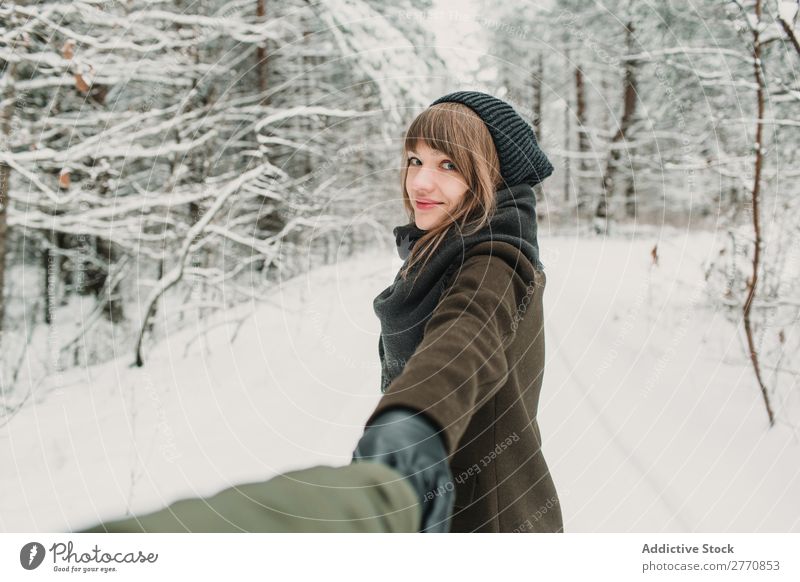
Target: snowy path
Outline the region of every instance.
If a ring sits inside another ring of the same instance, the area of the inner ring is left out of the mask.
[[[651,267],[650,251],[657,240],[645,237],[639,242],[549,239],[544,247],[558,251],[545,263],[549,281],[545,296],[547,320],[548,356],[540,415],[546,454],[564,505],[566,531],[696,531],[799,531],[800,523],[800,446],[796,435],[784,425],[769,430],[761,398],[733,327],[720,314],[704,308],[701,262],[712,248],[710,234],[662,239],[659,245],[659,267]],[[723,359],[740,362],[735,365],[723,364]]]
[[[232,484],[263,479],[282,471],[318,464],[346,465],[364,420],[378,399],[377,322],[372,312],[372,298],[390,282],[401,262],[390,254],[375,252],[288,282],[237,329],[234,324],[220,326],[185,349],[194,331],[176,332],[151,352],[145,369],[130,368],[130,347],[120,346],[120,359],[104,365],[65,373],[37,392],[39,399],[0,430],[0,461],[6,469],[0,479],[0,531],[65,531],[129,511],[145,512],[187,495],[208,495]],[[659,243],[660,267],[649,267],[654,238],[590,240],[552,237],[541,239],[547,275],[546,302],[547,365],[539,414],[545,450],[561,498],[567,531],[697,531],[800,531],[800,447],[797,436],[785,425],[768,430],[762,402],[732,326],[703,306],[700,263],[710,248],[710,235],[665,238]]]

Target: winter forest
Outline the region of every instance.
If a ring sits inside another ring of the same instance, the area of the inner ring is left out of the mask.
[[[548,279],[545,300],[547,356],[539,413],[544,449],[563,504],[566,532],[800,532],[800,75],[800,19],[797,0],[737,0],[457,2],[453,0],[0,0],[0,465],[0,531],[69,531],[105,517],[150,510],[174,500],[316,463],[345,464],[380,393],[374,298],[400,267],[391,227],[408,222],[402,206],[402,135],[410,120],[440,95],[460,89],[488,92],[507,101],[530,123],[556,171],[536,189],[539,245]]]

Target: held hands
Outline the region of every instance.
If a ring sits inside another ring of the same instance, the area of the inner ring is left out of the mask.
[[[353,454],[353,462],[369,461],[386,463],[405,476],[418,494],[422,511],[422,522],[420,531],[427,533],[447,533],[450,528],[450,518],[455,500],[453,487],[445,487],[453,479],[447,460],[447,452],[436,427],[421,414],[411,409],[397,407],[386,410],[375,418],[373,423],[366,429]]]

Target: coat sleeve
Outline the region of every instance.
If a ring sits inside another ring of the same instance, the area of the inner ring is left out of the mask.
[[[150,513],[93,524],[79,531],[83,533],[188,532],[332,532],[347,533],[351,532],[390,533],[419,531],[422,512],[417,494],[410,482],[394,469],[381,463],[361,463],[338,467],[319,465],[278,475],[266,481],[234,485],[209,497],[185,498]]]
[[[455,452],[474,412],[490,399],[505,382],[509,373],[507,350],[516,329],[515,314],[527,291],[526,283],[505,260],[497,256],[480,254],[467,257],[448,292],[444,294],[425,327],[423,339],[401,373],[390,385],[367,422],[367,426],[383,411],[396,406],[404,406],[420,411],[441,430],[449,456]]]

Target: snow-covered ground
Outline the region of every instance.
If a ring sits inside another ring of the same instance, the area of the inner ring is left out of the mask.
[[[188,328],[149,350],[145,368],[131,368],[131,346],[117,346],[121,357],[104,365],[61,373],[37,389],[31,402],[0,431],[0,531],[69,531],[130,512],[148,512],[183,497],[208,495],[234,484],[265,479],[277,473],[318,464],[345,465],[378,396],[377,324],[371,299],[391,281],[401,261],[388,251],[372,252],[285,282],[265,303],[252,307],[244,322],[220,325],[201,338]],[[628,238],[583,239],[553,236],[540,238],[547,277],[545,297],[547,364],[539,414],[546,456],[559,491],[567,532],[800,532],[800,444],[796,430],[784,422],[769,430],[761,397],[734,327],[705,305],[701,265],[712,250],[713,234],[662,233]],[[658,240],[659,266],[653,267],[650,251]],[[247,313],[244,308],[221,315],[230,319]],[[796,399],[785,404],[798,419]]]

